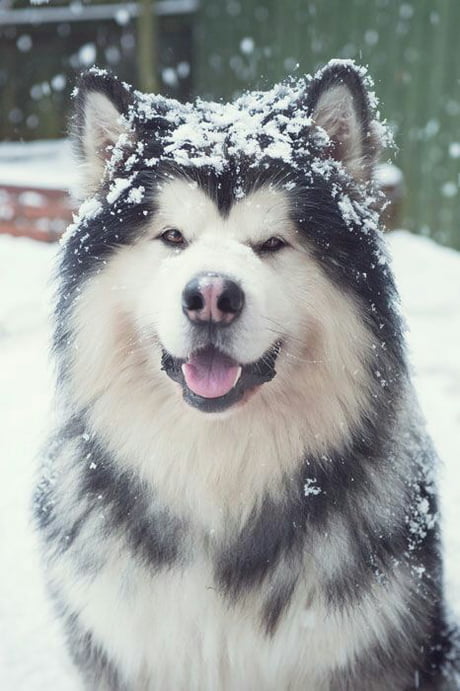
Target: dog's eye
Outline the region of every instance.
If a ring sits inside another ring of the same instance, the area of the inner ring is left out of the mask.
[[[179,230],[174,228],[171,228],[166,230],[162,233],[160,237],[166,244],[175,246],[176,247],[184,247],[186,244],[186,240],[182,234]]]
[[[273,253],[278,251],[287,245],[280,237],[273,236],[263,243],[256,247],[256,251],[259,253]]]

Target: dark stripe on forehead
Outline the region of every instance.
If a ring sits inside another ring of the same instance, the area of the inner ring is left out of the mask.
[[[226,218],[229,214],[232,207],[235,202],[235,178],[234,171],[230,169],[218,175],[213,169],[199,169],[190,170],[190,177],[195,180],[208,197],[215,203],[222,217]]]
[[[281,161],[273,161],[269,164],[263,164],[255,166],[251,160],[242,155],[229,158],[221,171],[211,167],[202,167],[188,168],[184,171],[177,170],[173,177],[182,177],[186,179],[195,181],[199,186],[215,204],[223,217],[227,217],[234,204],[240,200],[261,188],[272,185],[283,193],[283,184],[291,181],[293,177],[291,168]]]

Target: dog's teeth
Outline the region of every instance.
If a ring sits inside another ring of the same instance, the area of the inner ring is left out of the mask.
[[[241,376],[242,372],[242,368],[243,367],[239,366],[235,378],[232,388],[234,388],[239,380]]]

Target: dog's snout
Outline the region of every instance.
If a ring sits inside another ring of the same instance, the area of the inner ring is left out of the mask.
[[[244,294],[240,286],[233,280],[225,276],[217,274],[204,274],[194,278],[185,286],[182,296],[182,306],[185,314],[193,323],[207,323],[211,322],[221,325],[230,324],[242,311],[244,304]]]

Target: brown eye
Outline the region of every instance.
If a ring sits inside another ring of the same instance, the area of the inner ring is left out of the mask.
[[[287,245],[280,237],[273,236],[263,243],[257,247],[256,251],[259,253],[273,253],[278,251]]]
[[[176,247],[184,247],[186,244],[185,238],[180,231],[174,228],[170,228],[163,232],[160,237],[166,244],[175,246]]]

